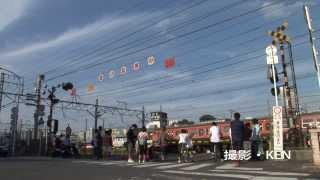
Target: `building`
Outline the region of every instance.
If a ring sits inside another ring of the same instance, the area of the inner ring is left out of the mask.
[[[157,128],[166,127],[168,125],[167,114],[168,113],[162,112],[151,112],[151,115],[150,120],[151,120],[146,126],[147,129],[153,129]]]

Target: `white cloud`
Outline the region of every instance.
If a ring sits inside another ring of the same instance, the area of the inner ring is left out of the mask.
[[[1,0],[0,11],[0,31],[6,27],[8,25],[23,15],[25,9],[29,4],[29,0]]]
[[[26,46],[20,49],[19,49],[5,53],[2,56],[6,57],[19,56],[28,54],[54,47],[57,47],[64,44],[69,43],[76,40],[80,40],[88,35],[96,35],[96,33],[110,31],[114,29],[116,29],[123,25],[140,20],[142,18],[139,14],[135,16],[125,17],[117,18],[117,19],[106,17],[102,18],[99,20],[91,24],[89,24],[83,27],[77,28],[72,28],[66,31],[62,34],[55,38],[47,41],[34,43]]]

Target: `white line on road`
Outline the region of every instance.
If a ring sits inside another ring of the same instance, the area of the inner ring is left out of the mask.
[[[101,165],[113,165],[118,164],[123,162],[115,161],[73,161],[73,163],[84,163],[88,164]]]
[[[234,164],[227,164],[220,166],[216,167],[216,169],[227,170],[237,170],[252,171],[261,171],[264,169],[262,168],[252,168],[240,167],[236,167],[236,165]]]
[[[205,164],[200,164],[196,165],[183,168],[180,169],[183,170],[189,170],[187,171],[195,170],[206,167],[215,165],[212,163],[203,163]]]
[[[168,165],[172,165],[175,163],[150,163],[152,164],[146,163],[148,164],[133,166],[134,167],[140,168],[151,167],[159,166]]]
[[[280,172],[264,171],[242,171],[231,169],[233,170],[211,170],[209,171],[215,172],[232,173],[238,173],[255,174],[270,175],[273,176],[310,176],[310,174],[304,173],[285,172]]]
[[[181,163],[183,164],[178,164],[163,166],[157,167],[154,169],[161,169],[161,170],[173,168],[185,166],[191,165],[194,163]]]
[[[286,177],[277,177],[273,176],[275,177],[265,176],[259,176],[255,177],[251,180],[268,180],[272,179],[279,180],[298,180],[298,178],[294,178],[290,177],[292,178]]]
[[[168,170],[166,171],[162,171],[160,172],[167,173],[175,174],[192,175],[202,176],[217,177],[231,178],[246,179],[252,179],[255,177],[251,175],[244,175],[230,174],[226,174],[210,173],[193,172],[187,171],[178,171],[172,170]]]

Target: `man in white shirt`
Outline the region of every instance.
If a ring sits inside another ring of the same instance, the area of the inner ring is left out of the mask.
[[[221,142],[220,144],[222,134],[221,133],[219,126],[214,122],[213,122],[211,127],[209,131],[210,143],[211,152],[214,152],[214,158],[216,161],[220,161],[221,159]]]

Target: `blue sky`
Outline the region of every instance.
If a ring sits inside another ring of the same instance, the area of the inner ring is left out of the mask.
[[[0,64],[25,77],[26,85],[26,92],[32,92],[36,75],[44,72],[47,80],[66,73],[66,75],[46,82],[49,86],[68,81],[75,83],[81,102],[94,103],[97,96],[104,105],[119,105],[116,101],[126,101],[129,108],[140,109],[144,106],[148,112],[158,110],[162,104],[162,110],[168,112],[170,119],[181,119],[185,118],[196,121],[203,114],[210,114],[220,117],[229,117],[229,110],[241,111],[244,117],[264,116],[268,114],[268,102],[273,106],[274,100],[270,93],[271,84],[266,77],[265,47],[270,44],[271,38],[266,35],[267,30],[274,29],[287,19],[289,23],[287,34],[293,37],[294,59],[297,76],[298,89],[302,104],[310,110],[319,110],[318,96],[309,96],[319,94],[313,64],[302,8],[302,4],[310,4],[314,29],[320,29],[319,1],[310,1],[233,0],[228,1],[206,0],[199,1],[181,0],[172,1],[120,0],[97,0],[93,1],[67,0],[61,1],[39,0],[1,0],[0,15]],[[76,129],[83,129],[84,118],[93,119],[85,112],[79,112],[55,109],[55,117],[61,120],[62,128],[69,123]],[[136,121],[135,117],[126,117],[123,122],[119,120],[119,115],[104,115],[106,126],[124,126],[128,123]],[[119,71],[122,65],[130,66],[135,62],[139,62],[143,65],[139,72],[134,72],[130,69],[126,75],[120,76]],[[32,120],[33,107],[23,107],[20,115],[23,120]],[[163,62],[168,57],[175,57],[177,64],[175,68],[165,70]],[[146,56],[155,55],[157,63],[151,67],[146,64]],[[85,87],[91,83],[96,85],[96,92],[88,93]],[[60,90],[58,96],[67,100],[71,99],[66,92]],[[116,78],[108,79],[108,70],[116,70]],[[99,72],[107,76],[102,83],[97,80]],[[2,113],[1,121],[6,121],[7,114]],[[319,30],[315,36],[320,37]],[[89,126],[93,126],[91,120]]]

